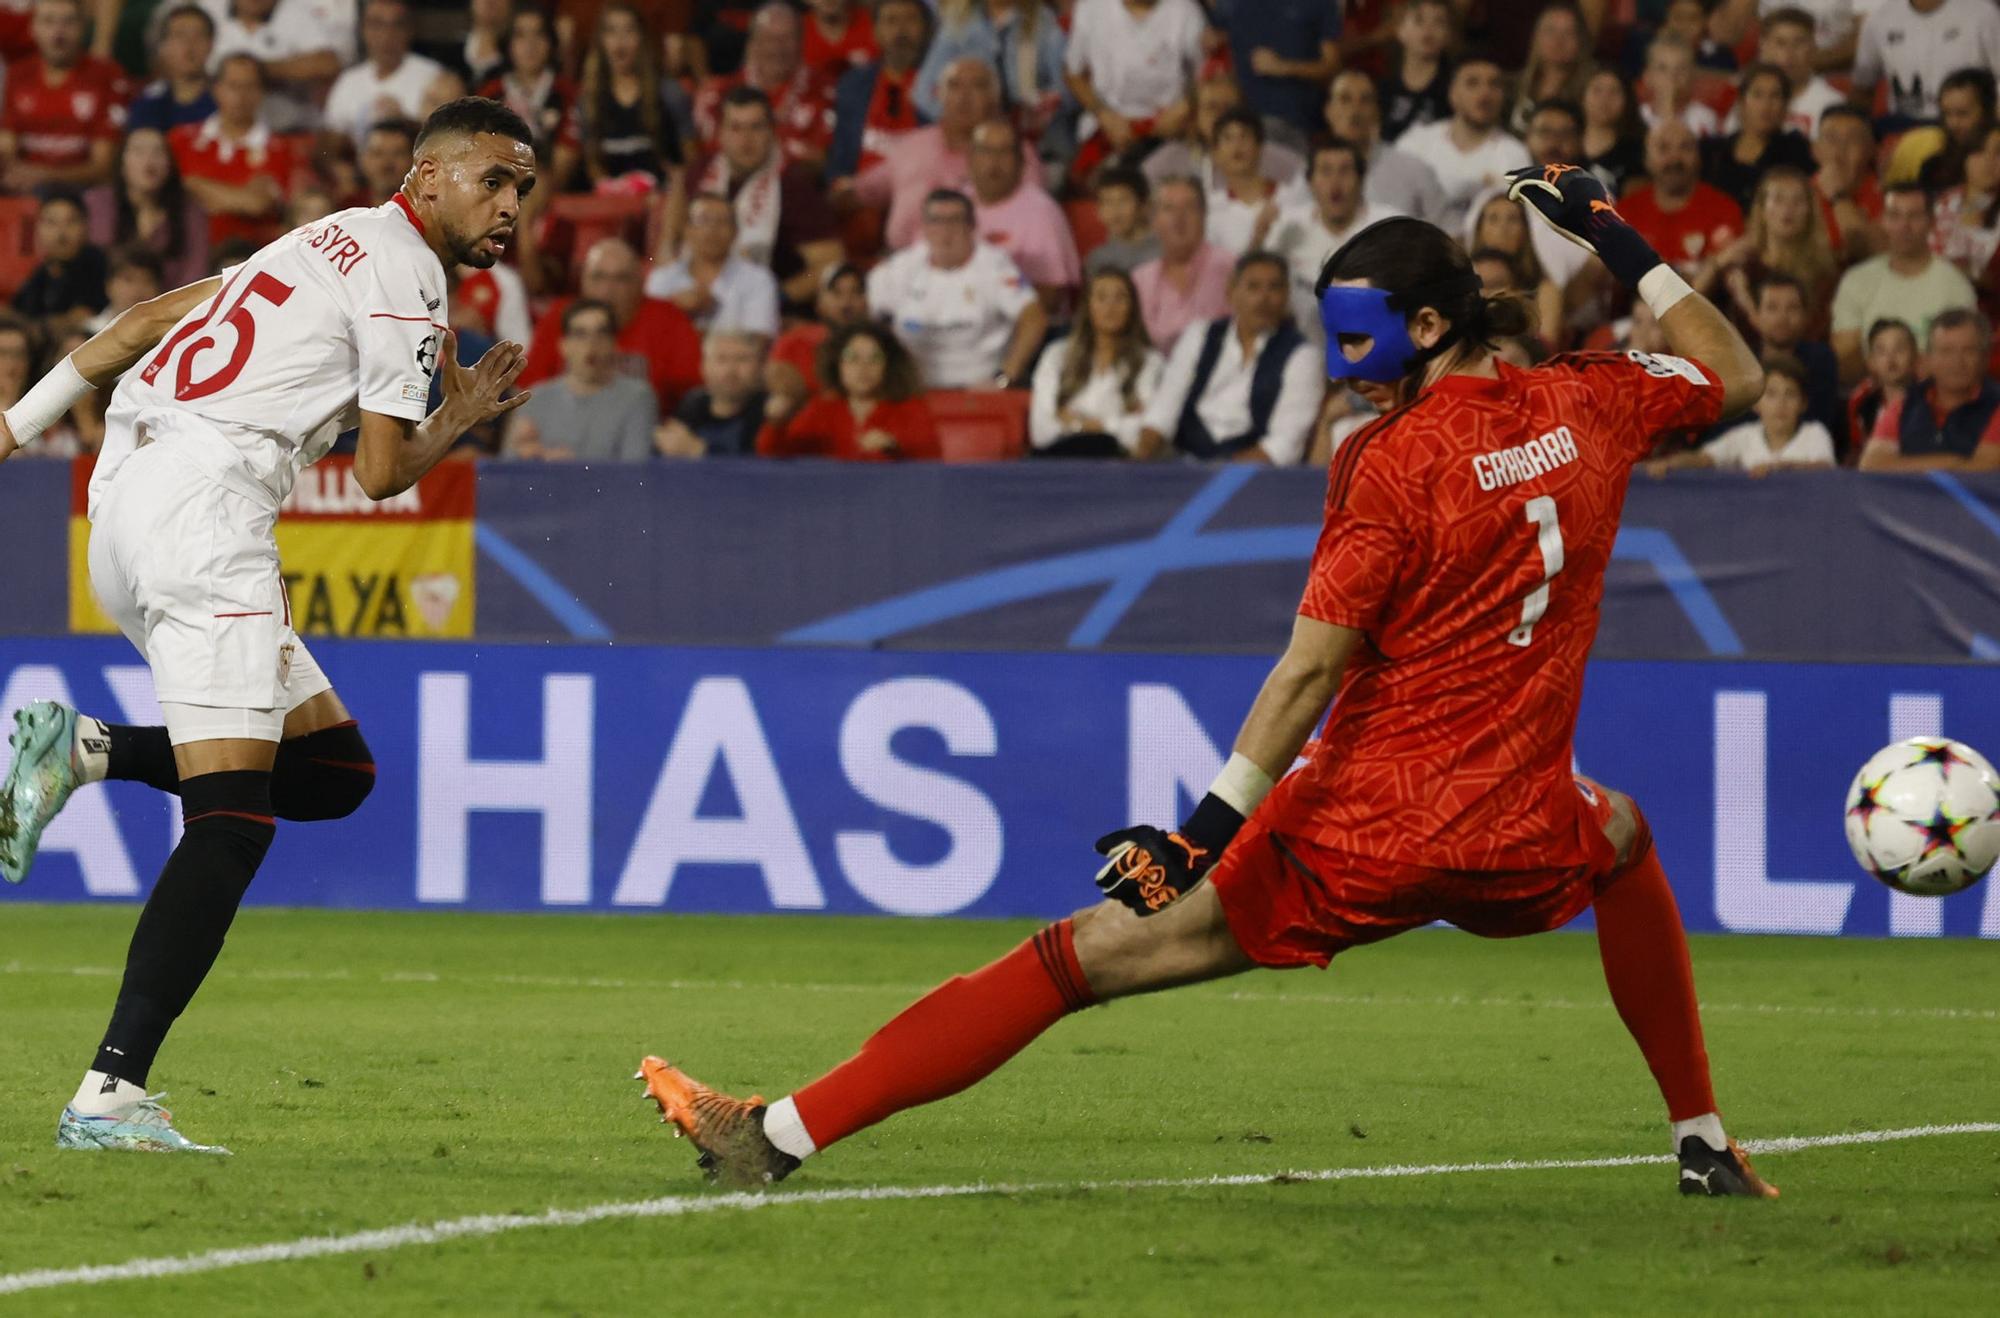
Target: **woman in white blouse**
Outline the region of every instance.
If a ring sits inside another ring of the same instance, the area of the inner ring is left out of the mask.
[[[1033,375],[1029,433],[1035,453],[1046,456],[1127,457],[1136,444],[1146,407],[1157,387],[1164,364],[1163,356],[1150,346],[1141,317],[1138,296],[1129,274],[1109,267],[1096,273],[1088,282],[1084,311],[1068,338],[1044,351]]]

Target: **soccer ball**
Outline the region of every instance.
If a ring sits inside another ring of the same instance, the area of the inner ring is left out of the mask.
[[[1855,776],[1846,798],[1845,833],[1856,860],[1876,879],[1896,890],[1919,896],[1946,896],[1968,888],[1993,867],[2000,854],[2000,778],[1985,758],[1965,744],[1941,737],[1918,737],[1888,746],[1871,757]]]

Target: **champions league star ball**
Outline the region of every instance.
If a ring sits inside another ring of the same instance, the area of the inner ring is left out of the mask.
[[[1920,737],[1888,746],[1870,758],[1856,775],[1846,797],[1845,830],[1852,852],[1864,869],[1887,886],[1915,896],[1946,896],[1968,888],[1993,867],[2000,854],[2000,779],[1986,759],[1965,744],[1940,737]]]

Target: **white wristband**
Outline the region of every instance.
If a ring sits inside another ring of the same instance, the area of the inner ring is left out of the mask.
[[[1273,787],[1273,780],[1260,767],[1239,752],[1232,754],[1208,791],[1230,806],[1246,819],[1251,815]]]
[[[12,407],[6,410],[4,417],[17,445],[24,446],[55,424],[80,400],[94,389],[74,365],[73,354],[65,357],[43,377]]]
[[[1638,282],[1637,291],[1657,318],[1663,316],[1673,306],[1695,291],[1670,265],[1663,262],[1647,272]]]

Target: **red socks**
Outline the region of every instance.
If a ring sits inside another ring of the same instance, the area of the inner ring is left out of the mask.
[[[948,980],[904,1010],[869,1038],[856,1055],[791,1096],[812,1143],[820,1149],[897,1112],[953,1095],[989,1075],[1062,1017],[1095,1003],[1075,955],[1071,921],[1066,919],[1044,929],[1005,956],[970,974]]]
[[[1676,903],[1649,833],[1642,820],[1632,861],[1608,879],[1594,904],[1601,958],[1614,1005],[1644,1055],[1667,1104],[1670,1120],[1676,1122],[1716,1111],[1685,934]]]

